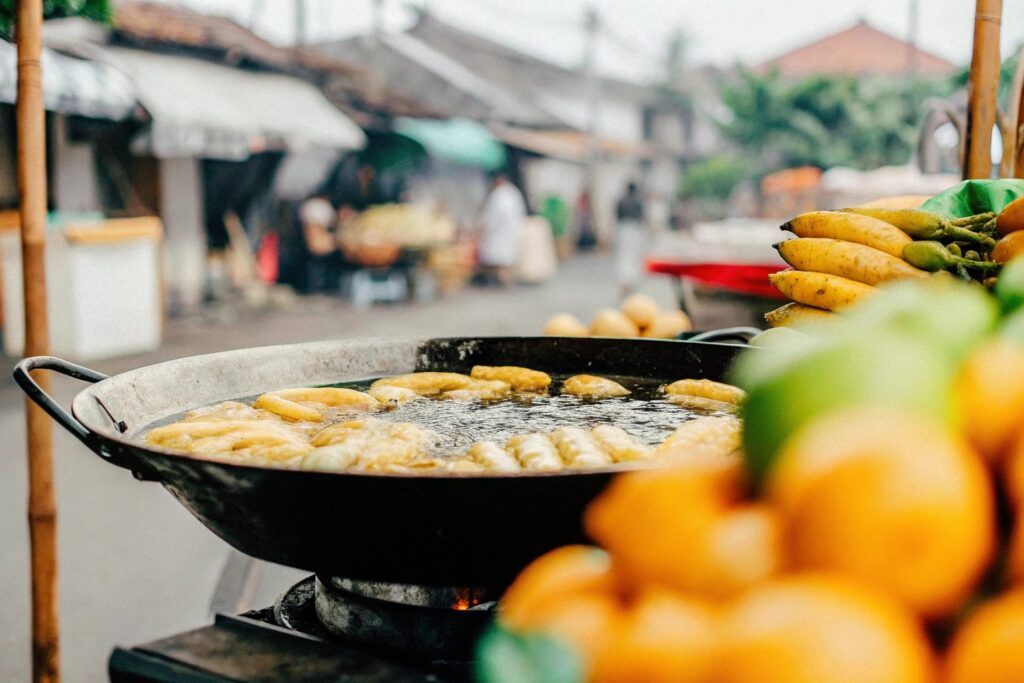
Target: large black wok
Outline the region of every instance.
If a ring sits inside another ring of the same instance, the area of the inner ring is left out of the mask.
[[[612,476],[611,471],[571,471],[524,476],[477,473],[447,476],[289,471],[203,461],[149,447],[136,438],[151,424],[197,406],[292,386],[315,386],[422,370],[468,371],[474,364],[513,364],[559,373],[615,374],[670,381],[685,377],[720,379],[739,347],[726,344],[646,340],[541,338],[417,339],[352,340],[248,349],[187,358],[136,369],[110,378],[52,357],[25,358],[16,368],[15,378],[28,395],[96,454],[142,479],[158,481],[205,525],[238,550],[261,559],[329,575],[427,585],[502,587],[530,560],[555,546],[585,540],[580,523],[581,512]],[[28,374],[35,369],[50,369],[94,383],[74,397],[70,416],[37,386]]]

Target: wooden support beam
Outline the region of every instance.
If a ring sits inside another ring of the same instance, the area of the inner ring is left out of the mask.
[[[975,17],[973,50],[968,83],[967,135],[963,163],[963,175],[964,179],[977,178],[990,179],[992,170],[991,147],[992,137],[997,115],[997,97],[1000,75],[1000,33],[1002,0],[977,0]]]
[[[26,341],[25,355],[47,355],[49,350],[45,271],[45,246],[47,211],[47,196],[45,118],[41,76],[42,22],[42,0],[18,0],[15,27],[18,59],[17,104],[17,171],[19,185]],[[52,429],[50,418],[30,400],[26,399],[29,470],[29,500],[28,519],[30,531],[32,574],[32,655],[33,679],[38,683],[60,681],[59,626],[57,590],[56,508],[53,484]],[[41,386],[48,390],[47,377],[38,377]]]

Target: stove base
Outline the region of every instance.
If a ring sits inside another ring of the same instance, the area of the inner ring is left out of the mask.
[[[112,683],[261,683],[286,680],[295,683],[324,683],[332,681],[351,683],[379,683],[385,681],[405,681],[419,683],[462,680],[461,676],[451,677],[421,670],[376,656],[344,643],[328,641],[248,618],[218,615],[215,624],[129,649],[115,649],[109,661],[108,670]]]

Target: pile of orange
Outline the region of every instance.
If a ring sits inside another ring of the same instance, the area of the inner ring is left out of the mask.
[[[919,413],[860,404],[821,414],[790,435],[760,486],[752,486],[740,455],[728,469],[674,464],[671,469],[631,473],[619,477],[585,512],[586,530],[599,547],[569,546],[547,553],[524,570],[501,601],[498,623],[511,633],[543,633],[567,645],[580,657],[582,679],[601,682],[746,683],[1007,683],[1024,680],[1024,345],[994,337],[971,351],[954,382],[959,423],[948,426]]]

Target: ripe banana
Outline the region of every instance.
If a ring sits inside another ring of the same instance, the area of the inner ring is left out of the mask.
[[[903,260],[871,247],[852,242],[826,238],[799,238],[785,241],[775,245],[783,259],[797,270],[832,274],[873,286],[889,281],[927,277],[927,273],[914,267]]]
[[[770,282],[781,292],[794,301],[813,307],[830,310],[841,309],[869,296],[876,291],[874,287],[835,275],[793,270],[788,270],[769,275]]]
[[[799,215],[783,225],[782,229],[791,231],[799,237],[812,238],[828,238],[856,243],[875,248],[897,258],[901,258],[903,248],[912,239],[898,228],[882,220],[855,213],[827,211],[813,211]]]
[[[832,319],[834,314],[826,310],[791,302],[769,312],[763,316],[770,327],[788,327],[807,323],[828,321]]]

